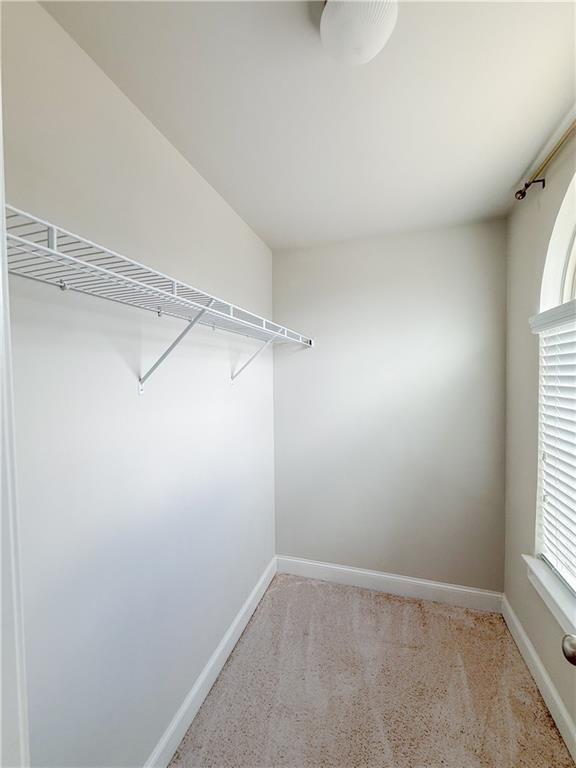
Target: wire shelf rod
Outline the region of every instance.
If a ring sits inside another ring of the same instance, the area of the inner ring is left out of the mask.
[[[196,293],[200,292],[162,273],[147,267],[119,254],[111,249],[105,248],[87,239],[74,234],[63,228],[57,227],[47,221],[12,206],[6,206],[7,217],[23,217],[36,224],[41,224],[48,229],[56,229],[59,241],[64,237],[72,238],[76,243],[89,246],[100,253],[116,257],[121,264],[129,265],[162,279],[168,283]],[[212,300],[217,304],[230,306],[234,310],[245,313],[259,321],[264,329],[266,322],[271,322],[258,315],[231,304],[217,297],[206,294],[201,294]],[[296,336],[292,340],[297,341],[307,346],[312,346],[312,339],[290,330]],[[33,244],[54,256],[62,254],[59,243],[58,252],[38,243]],[[9,225],[8,230],[8,238],[19,240],[25,244],[26,240],[10,234],[15,225]],[[190,303],[199,309],[203,307],[192,300]],[[218,310],[212,309],[209,314],[218,314]],[[242,322],[241,318],[236,318],[237,322]],[[246,323],[247,327],[251,327],[252,323]],[[67,255],[63,254],[68,258],[75,258]],[[76,260],[81,264],[80,260]]]
[[[164,274],[18,209],[6,206],[7,233],[6,237],[8,268],[11,273],[31,280],[141,309],[185,321],[187,326],[159,359],[139,380],[140,387],[184,338],[195,324],[260,340],[263,344],[242,366],[231,374],[232,381],[270,344],[277,342],[298,344],[308,348],[313,345],[312,339],[249,311],[199,290]]]
[[[140,293],[182,303],[192,309],[199,310],[206,306],[194,301],[174,294],[130,277],[96,265],[87,263],[77,258],[35,243],[32,252],[39,257],[45,257],[63,266],[70,262],[81,272],[86,272],[90,276],[89,283],[96,278],[90,272],[95,271],[104,278],[106,282],[114,282],[118,284],[125,282]],[[280,335],[311,347],[311,340],[286,328],[286,334],[274,334],[265,325],[267,321],[263,318],[233,305],[229,305],[232,309],[234,322],[242,325],[247,329],[257,327],[273,335]],[[21,249],[30,250],[25,239],[8,234],[9,245],[14,244]],[[211,307],[207,310],[211,316],[222,317],[230,320],[231,316]],[[238,316],[238,312],[255,319],[252,323]],[[40,269],[40,274],[50,274],[50,267]],[[28,273],[17,271],[15,273],[28,277]],[[174,282],[169,278],[161,275],[167,282]],[[73,291],[75,287],[71,281],[69,286]],[[131,261],[132,266],[138,266],[147,269]],[[215,300],[222,304],[228,304],[220,300]],[[215,297],[205,296],[211,300]]]

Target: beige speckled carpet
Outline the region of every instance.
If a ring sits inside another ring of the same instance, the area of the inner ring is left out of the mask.
[[[573,768],[573,763],[501,616],[285,575],[277,575],[172,760],[171,768],[247,768],[280,766],[294,768]]]

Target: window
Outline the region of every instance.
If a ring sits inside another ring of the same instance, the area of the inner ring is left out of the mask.
[[[548,311],[538,317],[541,323],[540,340],[539,424],[539,475],[537,541],[537,552],[576,594],[576,301],[571,301],[560,306],[565,311],[549,318]]]
[[[530,320],[532,329],[540,338],[539,399],[539,462],[536,555],[547,564],[569,589],[576,595],[576,207],[576,176],[570,185],[556,221],[549,248],[543,279],[541,298],[541,313]]]

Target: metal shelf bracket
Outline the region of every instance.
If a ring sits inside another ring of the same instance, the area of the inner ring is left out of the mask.
[[[238,369],[231,374],[231,381],[233,382],[250,364],[252,362],[271,344],[274,338],[270,338],[254,352],[244,364]]]
[[[158,359],[144,375],[139,378],[139,393],[143,394],[144,384],[146,381],[164,361],[170,354],[180,343],[190,331],[198,322],[212,303],[212,300],[206,309],[203,309],[191,320],[185,328],[163,354]]]

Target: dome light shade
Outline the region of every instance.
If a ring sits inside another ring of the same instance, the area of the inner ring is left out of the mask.
[[[364,64],[374,58],[383,48],[393,32],[398,16],[398,0],[327,0],[321,16],[320,33],[323,45],[330,55],[337,60],[353,65]]]

